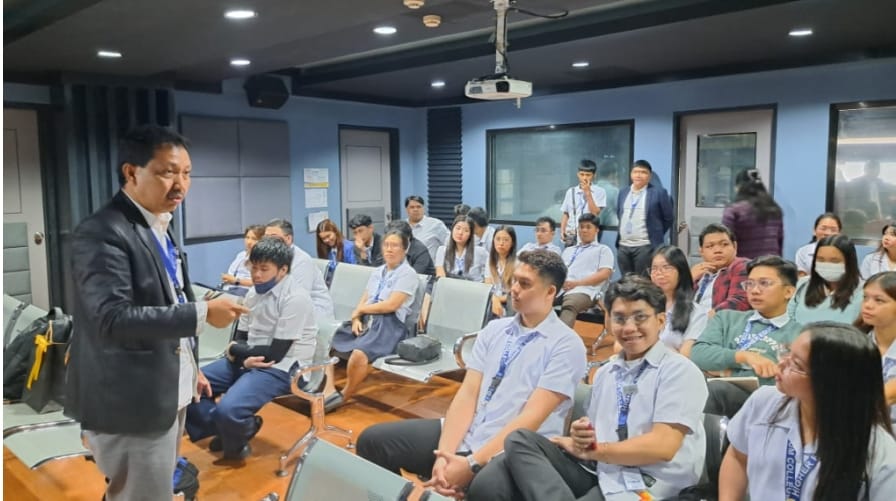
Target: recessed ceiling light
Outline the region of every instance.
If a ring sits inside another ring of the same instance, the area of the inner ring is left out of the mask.
[[[233,58],[235,59],[231,59],[230,64],[233,66],[238,67],[247,66],[251,64],[251,61],[247,59],[243,58]]]
[[[108,58],[121,58],[122,56],[121,52],[108,50],[101,50],[97,51],[97,57]]]
[[[590,63],[586,61],[577,61],[572,63],[572,67],[577,68],[585,68],[590,66]]]
[[[446,83],[442,80],[436,80],[431,82],[431,87],[436,88],[441,88],[445,87]]]
[[[808,36],[813,34],[813,30],[808,28],[797,28],[799,29],[794,29],[789,32],[790,37],[791,36],[798,37]]]
[[[381,26],[374,28],[374,32],[381,35],[391,35],[397,32],[397,28],[390,26]]]
[[[229,19],[236,20],[240,20],[253,18],[257,16],[257,14],[255,11],[246,9],[235,9],[224,12],[225,17]]]

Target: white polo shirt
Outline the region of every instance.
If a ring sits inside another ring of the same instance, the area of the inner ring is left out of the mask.
[[[684,332],[673,329],[671,318],[672,312],[670,308],[666,313],[666,322],[663,330],[659,336],[660,340],[667,346],[678,351],[685,340],[697,340],[707,326],[709,308],[695,303],[691,312],[687,328]]]
[[[489,253],[483,248],[478,246],[473,248],[473,262],[467,271],[464,272],[466,256],[466,248],[461,255],[455,257],[455,263],[445,263],[446,246],[442,245],[437,251],[434,263],[435,267],[443,267],[446,274],[451,274],[471,281],[480,282],[484,279]]]
[[[563,435],[565,421],[571,407],[577,385],[585,373],[586,357],[584,345],[578,335],[558,318],[551,310],[545,319],[532,330],[521,327],[519,315],[494,320],[485,326],[476,339],[467,367],[483,374],[477,398],[477,409],[459,450],[477,451],[510,421],[519,415],[535,388],[541,388],[568,396],[545,420],[536,432],[547,437]],[[487,404],[483,402],[489,387],[498,370],[505,348],[511,356],[519,343],[531,336],[531,338],[509,363],[502,381]]]
[[[808,454],[815,454],[816,444],[803,444],[800,431],[798,401],[794,399],[787,403],[779,415],[778,410],[787,397],[772,386],[763,386],[753,392],[739,412],[732,418],[727,427],[727,434],[732,446],[747,456],[747,475],[750,500],[777,500],[785,498],[785,467],[787,452],[787,441],[790,440],[796,454],[796,471],[800,469]],[[891,501],[896,490],[896,440],[882,428],[876,427],[871,442],[875,447],[870,452],[870,467],[867,475],[871,478],[870,501]],[[821,465],[817,465],[804,479],[801,499],[812,501]],[[864,485],[857,499],[863,499]]]
[[[646,221],[647,190],[648,186],[646,186],[636,193],[634,189],[631,189],[625,199],[621,208],[618,208],[622,214],[619,224],[620,238],[620,246],[635,247],[650,245],[649,235],[647,230]]]
[[[432,259],[435,260],[435,256],[438,249],[449,238],[450,233],[445,224],[439,219],[424,215],[422,219],[416,224],[408,222],[412,230],[413,236],[424,244],[429,252]]]
[[[309,254],[294,244],[292,248],[294,254],[290,270],[290,274],[295,277],[299,284],[309,292],[314,307],[315,317],[319,323],[335,317],[332,299],[321,271],[313,262]]]
[[[896,342],[893,342],[885,354],[882,358],[883,379],[885,384],[894,379],[896,379]],[[896,405],[890,406],[891,414],[891,422],[896,426]],[[876,337],[873,331],[869,333],[869,337],[874,344],[878,346]]]
[[[813,242],[799,248],[796,253],[795,258],[795,263],[799,272],[810,274],[811,272],[811,267],[817,245],[817,242]]]
[[[565,230],[565,232],[576,232],[579,217],[586,213],[590,214],[591,211],[585,198],[585,192],[579,185],[568,188],[565,194],[564,199],[561,205],[561,211],[569,216]],[[592,184],[590,190],[595,204],[601,209],[605,208],[607,204],[607,195],[605,190],[599,186]]]
[[[563,260],[567,267],[567,280],[580,280],[595,273],[600,269],[614,270],[615,260],[612,250],[607,246],[594,241],[589,244],[580,244],[564,249],[562,253]],[[607,282],[591,286],[579,286],[565,292],[567,294],[582,293],[594,298]]]
[[[416,271],[405,260],[393,270],[388,270],[387,265],[382,265],[371,273],[366,287],[367,295],[367,304],[372,304],[384,301],[394,292],[400,292],[409,295],[394,313],[400,322],[404,322],[411,309],[419,283]]]
[[[561,255],[562,251],[559,246],[558,246],[552,242],[543,245],[533,242],[527,242],[517,253],[517,255],[521,254],[522,252],[535,250],[538,249],[542,249],[551,251]]]
[[[648,490],[657,499],[677,495],[681,489],[698,483],[704,466],[706,444],[702,418],[708,392],[703,374],[689,359],[671,350],[661,342],[656,342],[637,365],[628,363],[620,357],[598,370],[593,383],[591,402],[587,414],[591,420],[599,442],[620,442],[616,433],[619,408],[617,401],[617,373],[623,385],[631,385],[636,375],[641,372],[631,399],[627,423],[629,439],[648,433],[656,423],[680,424],[688,429],[681,446],[671,461],[633,467],[597,462],[598,482],[606,499],[617,498],[627,491],[624,480],[624,473],[639,470],[657,480]],[[641,371],[641,366],[646,363],[646,367]]]

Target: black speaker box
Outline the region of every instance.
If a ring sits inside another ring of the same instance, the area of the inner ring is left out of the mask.
[[[250,77],[245,81],[244,86],[250,106],[263,108],[278,109],[283,106],[289,97],[289,92],[284,82],[278,77],[270,75],[255,75]]]

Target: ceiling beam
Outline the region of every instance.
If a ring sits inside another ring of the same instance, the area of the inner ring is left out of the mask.
[[[19,1],[5,0],[3,17],[4,27],[4,47],[26,36],[100,2],[101,0],[23,0]]]

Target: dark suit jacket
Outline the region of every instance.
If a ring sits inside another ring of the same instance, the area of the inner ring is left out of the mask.
[[[409,248],[406,257],[407,261],[415,270],[419,274],[423,274],[433,276],[435,275],[435,266],[427,248],[423,243],[415,238],[411,238]]]
[[[713,285],[712,296],[712,308],[717,311],[722,310],[727,310],[746,311],[751,309],[746,297],[746,293],[740,285],[747,277],[747,273],[746,266],[749,260],[741,257],[735,257],[734,261],[727,267],[720,271]],[[695,285],[695,290],[699,290],[699,281]]]
[[[110,433],[141,433],[166,430],[173,424],[178,407],[179,354],[180,338],[194,336],[197,328],[196,309],[186,268],[186,256],[181,252],[185,293],[190,302],[179,305],[171,293],[167,274],[152,231],[139,210],[124,193],[118,192],[110,203],[80,223],[72,237],[72,276],[75,294],[74,327],[67,376],[65,413],[80,422],[84,429]]]
[[[651,184],[646,188],[645,215],[645,221],[649,240],[654,248],[664,245],[665,235],[671,228],[674,214],[671,197],[665,189]],[[621,224],[623,212],[629,208],[624,207],[624,202],[631,190],[630,184],[619,191],[616,208],[617,216]],[[618,247],[620,237],[617,236],[616,246]]]
[[[384,264],[381,245],[382,243],[382,236],[374,232],[372,246],[367,259],[365,260],[360,257],[361,250],[356,244],[354,247],[355,262],[360,265],[377,267]]]

